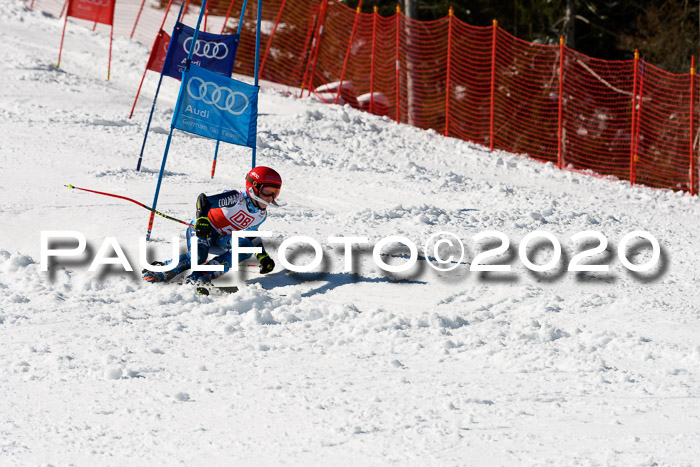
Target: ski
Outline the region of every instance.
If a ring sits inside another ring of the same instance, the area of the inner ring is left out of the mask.
[[[226,294],[230,294],[238,292],[239,288],[235,286],[222,286],[209,285],[205,286],[198,286],[196,289],[197,294],[202,295],[211,295],[212,292],[217,293]]]

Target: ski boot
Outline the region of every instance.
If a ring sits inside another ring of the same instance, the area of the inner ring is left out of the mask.
[[[176,267],[175,269],[170,271],[160,272],[151,271],[147,269],[143,269],[142,272],[143,276],[141,277],[146,281],[152,283],[162,282],[166,282],[172,279],[179,274]],[[155,261],[150,264],[156,266],[163,266],[167,264],[159,261]]]

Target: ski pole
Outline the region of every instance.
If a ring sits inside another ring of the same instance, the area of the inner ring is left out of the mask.
[[[143,204],[133,199],[119,195],[96,191],[88,189],[77,187],[69,184],[67,185],[63,185],[70,189],[76,189],[84,191],[98,194],[117,198],[126,200],[136,204],[146,209],[167,219],[181,223],[190,226],[194,225],[189,223],[167,215],[162,213]]]

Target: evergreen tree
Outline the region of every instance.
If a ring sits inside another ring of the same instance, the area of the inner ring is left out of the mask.
[[[417,4],[418,20],[434,20],[446,16],[451,5],[459,19],[471,25],[480,26],[492,25],[492,19],[497,19],[499,26],[519,38],[540,43],[557,44],[560,36],[565,36],[567,45],[586,55],[598,58],[615,60],[632,58],[635,49],[653,65],[675,73],[688,73],[691,57],[699,52],[700,28],[697,3],[692,4],[687,0],[646,0],[642,1],[618,0],[408,0]],[[394,14],[397,3],[405,10],[405,0],[364,0],[362,8],[363,12],[372,12],[375,5],[380,15],[387,16]],[[341,0],[345,4],[355,9],[359,0]]]

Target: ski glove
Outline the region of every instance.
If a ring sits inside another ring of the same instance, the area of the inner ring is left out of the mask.
[[[207,217],[211,205],[207,199],[207,197],[203,192],[197,197],[196,208],[196,213],[195,217],[198,218],[203,217]]]
[[[275,264],[271,257],[265,252],[256,254],[256,258],[258,259],[259,263],[260,273],[265,274],[270,272],[275,268]]]
[[[212,232],[212,227],[210,222],[207,217],[200,217],[196,219],[195,225],[196,237],[203,239],[207,239],[211,236]]]

